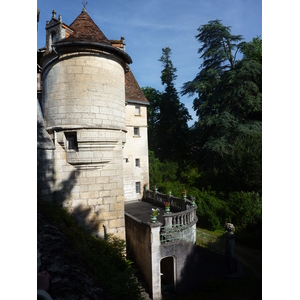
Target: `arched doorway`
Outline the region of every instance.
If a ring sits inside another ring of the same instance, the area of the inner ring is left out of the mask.
[[[174,258],[172,257],[167,257],[162,259],[160,263],[161,277],[161,294],[163,295],[167,295],[173,293],[174,293],[175,282],[174,277],[175,279],[174,264]]]

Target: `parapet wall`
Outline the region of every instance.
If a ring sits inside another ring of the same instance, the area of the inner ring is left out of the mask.
[[[152,282],[152,269],[151,246],[151,229],[149,225],[142,222],[138,220],[129,214],[125,214],[126,239],[128,247],[128,254],[132,254],[135,258],[136,262],[140,269],[146,281],[149,288],[151,288]]]

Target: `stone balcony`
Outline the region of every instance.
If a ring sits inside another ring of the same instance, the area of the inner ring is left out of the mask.
[[[140,269],[147,283],[150,295],[153,300],[157,300],[162,299],[162,292],[167,288],[169,294],[181,290],[182,274],[184,267],[184,262],[192,252],[196,241],[196,228],[197,218],[196,213],[197,205],[193,204],[190,200],[182,198],[178,198],[155,191],[145,190],[141,201],[125,202],[125,216],[126,238],[129,251],[134,255],[136,262]],[[155,223],[151,223],[152,208],[159,208],[160,213]],[[170,212],[166,214],[165,209],[164,202],[170,202]]]
[[[196,214],[197,205],[192,203],[192,201],[187,199],[174,197],[175,196],[163,194],[159,192],[145,189],[142,201],[134,201],[125,203],[125,213],[150,226],[160,226],[160,240],[166,242],[166,232],[170,233],[173,228],[176,233],[183,231],[186,233],[189,228],[193,229],[198,220]],[[152,208],[161,210],[155,224],[151,223]],[[164,202],[170,202],[170,212],[166,214]],[[186,236],[185,234],[181,235],[177,235],[176,240]],[[194,243],[196,238],[191,238],[190,242]],[[188,236],[191,236],[190,231]],[[194,236],[195,232],[193,232]]]

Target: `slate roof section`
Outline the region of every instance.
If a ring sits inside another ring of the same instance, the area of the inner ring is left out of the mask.
[[[133,102],[149,105],[149,103],[147,99],[144,95],[132,72],[128,65],[127,67],[128,68],[128,72],[125,73],[125,100],[128,102]]]
[[[94,22],[88,14],[84,8],[82,11],[75,20],[71,23],[69,27],[74,31],[70,36],[57,42],[57,44],[67,41],[70,42],[92,42],[109,45],[111,46],[111,44],[107,38],[99,28]]]

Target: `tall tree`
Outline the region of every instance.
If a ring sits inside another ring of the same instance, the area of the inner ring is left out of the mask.
[[[171,49],[167,47],[162,49],[162,57],[158,60],[162,63],[163,69],[161,73],[161,81],[165,89],[162,95],[160,109],[160,118],[159,122],[158,135],[160,146],[159,158],[164,159],[182,160],[184,158],[186,151],[186,142],[188,138],[188,126],[187,122],[192,118],[184,104],[180,102],[174,83],[177,77],[176,73],[177,69],[173,65],[171,58]]]
[[[147,110],[148,130],[148,146],[149,150],[154,151],[157,156],[157,149],[159,148],[158,133],[158,128],[160,116],[160,109],[162,93],[155,89],[150,87],[143,87],[141,88],[145,96],[148,100],[150,103]]]
[[[200,166],[205,170],[215,170],[218,175],[218,185],[224,184],[224,186],[234,189],[261,190],[261,170],[256,171],[261,165],[261,112],[262,108],[261,79],[261,64],[258,59],[254,59],[254,53],[255,45],[243,42],[242,36],[231,34],[230,27],[223,26],[218,19],[198,28],[199,33],[196,37],[201,44],[198,51],[203,62],[195,79],[184,84],[182,88],[182,94],[197,95],[193,103],[198,119],[196,125],[198,146],[200,150],[198,154]],[[237,53],[243,55],[242,60],[237,60]],[[245,173],[240,170],[247,170]]]

